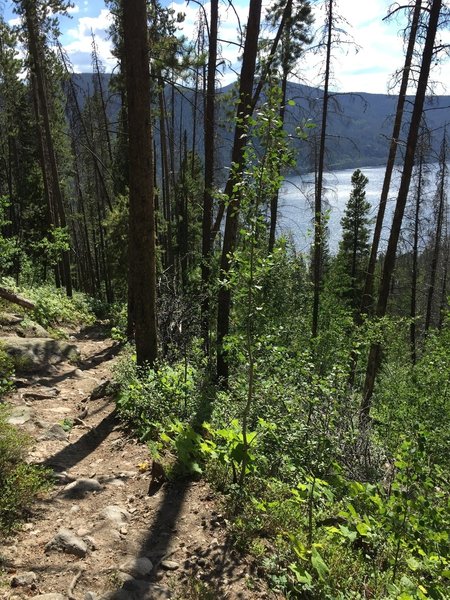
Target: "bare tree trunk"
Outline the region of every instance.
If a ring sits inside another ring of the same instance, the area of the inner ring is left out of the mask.
[[[232,157],[233,168],[225,189],[225,195],[229,198],[221,260],[221,270],[223,279],[227,277],[230,267],[230,257],[236,246],[240,201],[239,192],[233,191],[243,168],[248,119],[252,111],[251,104],[258,46],[262,0],[250,0],[249,10],[239,89],[239,99],[237,108]],[[231,303],[231,293],[228,287],[221,286],[218,293],[217,350],[217,376],[226,386],[228,381],[228,360],[223,346],[224,340],[229,332],[229,323]]]
[[[137,364],[153,366],[157,357],[155,227],[154,206],[153,163],[153,151],[150,108],[151,102],[150,94],[149,47],[147,29],[147,11],[146,0],[136,0],[123,3],[123,20],[127,99],[128,103],[129,157],[129,268],[132,291],[131,298],[131,308],[134,319]]]
[[[387,201],[394,167],[401,128],[408,85],[421,10],[422,0],[416,0],[412,17],[411,26],[399,93],[388,157],[380,199],[367,270],[364,288],[361,301],[361,313],[367,313],[372,303],[375,268]]]
[[[328,0],[328,11],[325,74],[324,88],[319,151],[317,181],[315,192],[314,221],[313,276],[314,295],[313,300],[312,325],[312,337],[316,337],[318,333],[319,310],[322,275],[323,243],[322,202],[326,133],[328,113],[330,68],[332,41],[333,9],[333,0]]]
[[[447,172],[446,157],[447,159],[447,148],[446,133],[444,133],[441,150],[440,161],[440,177],[438,187],[438,200],[436,226],[433,253],[430,268],[430,279],[427,296],[427,304],[425,322],[425,333],[427,333],[430,327],[432,319],[432,311],[436,280],[439,257],[442,239],[442,231],[444,211],[444,207],[446,196]]]
[[[218,0],[211,0],[209,32],[209,38],[207,76],[205,106],[204,131],[204,185],[202,227],[202,263],[201,272],[202,276],[201,325],[203,344],[206,354],[209,355],[210,349],[210,265],[212,246],[212,237],[211,233],[213,214],[213,199],[215,152],[215,83],[217,55],[218,9]]]
[[[415,207],[414,222],[413,247],[412,258],[411,283],[410,314],[411,321],[410,326],[410,339],[411,359],[413,366],[416,362],[417,358],[417,349],[416,345],[417,333],[417,325],[416,321],[417,311],[417,288],[418,266],[418,250],[420,209],[422,192],[423,176],[423,153],[421,152],[419,161],[418,178]]]
[[[434,45],[442,4],[442,0],[433,0],[429,14],[429,20],[414,105],[408,136],[403,171],[390,235],[383,268],[376,313],[378,318],[385,317],[392,276],[394,270],[398,241],[405,207],[407,199],[414,162],[416,148],[431,64],[433,59]],[[362,402],[360,408],[360,423],[362,430],[366,429],[369,421],[375,380],[381,364],[381,346],[378,342],[371,346],[367,368]]]

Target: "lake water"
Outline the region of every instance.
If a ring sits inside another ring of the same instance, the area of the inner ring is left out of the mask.
[[[279,232],[291,232],[298,251],[308,251],[313,238],[313,210],[314,190],[313,186],[314,178],[311,173],[304,176],[287,177],[284,183],[280,194],[279,209]],[[348,169],[326,174],[324,178],[325,196],[324,209],[329,208],[328,226],[329,230],[329,245],[331,252],[336,252],[341,236],[341,227],[340,222],[352,189],[351,180],[354,169]],[[371,205],[370,215],[375,220],[378,208],[385,171],[385,167],[362,167],[361,170],[369,180],[366,189],[366,198]],[[390,194],[386,209],[385,222],[389,224],[393,214],[400,178],[400,174],[397,170],[393,177]],[[430,173],[428,177],[430,191],[434,188],[437,165],[430,165]],[[389,233],[389,225],[383,228],[382,239],[382,246],[387,244],[387,240]]]

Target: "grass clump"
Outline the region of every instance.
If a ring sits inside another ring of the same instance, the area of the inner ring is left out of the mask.
[[[0,407],[0,537],[9,534],[29,512],[34,499],[38,493],[45,491],[50,486],[49,472],[44,469],[25,463],[26,454],[31,442],[28,436],[7,422],[7,412],[4,407]]]

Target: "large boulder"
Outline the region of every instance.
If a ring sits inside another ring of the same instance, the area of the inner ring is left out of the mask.
[[[75,361],[79,359],[79,352],[75,344],[69,343],[65,341],[46,338],[35,338],[31,339],[14,337],[1,337],[0,344],[13,359],[16,374],[22,374],[38,372],[49,366],[68,360]]]

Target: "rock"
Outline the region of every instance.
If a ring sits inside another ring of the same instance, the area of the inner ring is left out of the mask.
[[[130,574],[135,577],[144,577],[149,574],[150,574],[153,569],[153,563],[149,559],[145,557],[136,558],[132,557],[119,566],[120,570]]]
[[[110,522],[115,524],[118,528],[122,527],[125,523],[129,521],[130,515],[126,509],[117,505],[109,505],[101,511],[100,516],[105,519],[109,520]]]
[[[64,495],[67,497],[80,497],[85,495],[89,492],[100,491],[103,489],[101,483],[96,479],[84,478],[80,478],[67,485],[64,490]]]
[[[139,600],[170,600],[171,596],[171,592],[168,587],[156,584],[153,584],[147,581],[133,579],[124,583],[123,589],[134,593],[135,598],[139,598]]]
[[[34,600],[65,600],[65,596],[63,594],[57,593],[46,593],[36,596],[34,596]]]
[[[12,425],[22,425],[29,421],[32,416],[32,412],[29,407],[24,405],[25,406],[19,406],[15,407],[11,410],[10,415],[7,419],[7,422]]]
[[[96,541],[92,536],[86,535],[83,538],[83,540],[87,545],[89,549],[93,551],[97,550],[98,546],[98,545]]]
[[[37,580],[37,576],[35,572],[29,571],[30,572],[25,572],[15,576],[11,580],[11,587],[15,587],[28,586],[36,582]]]
[[[56,388],[44,387],[42,388],[24,392],[22,395],[24,399],[37,400],[41,400],[54,398],[60,394],[60,390]]]
[[[85,557],[88,551],[87,545],[83,540],[64,528],[61,528],[56,535],[45,547],[46,551],[57,550],[72,554],[81,558]]]
[[[136,600],[136,599],[133,593],[122,589],[113,592],[111,592],[101,597],[101,600]]]
[[[23,374],[37,372],[47,369],[49,365],[53,365],[66,360],[77,360],[79,357],[79,352],[76,345],[60,340],[56,340],[48,338],[36,338],[32,339],[15,337],[2,337],[0,340],[8,354],[13,358],[16,374]]]
[[[57,485],[66,485],[74,481],[75,479],[74,477],[69,474],[65,471],[61,471],[63,472],[54,472],[53,475],[54,480]],[[74,508],[72,507],[71,511]]]
[[[94,388],[90,395],[90,400],[97,400],[107,396],[113,396],[118,390],[120,386],[116,383],[110,381],[112,380],[107,380]]]
[[[51,426],[48,430],[42,437],[41,439],[47,440],[51,440],[68,441],[68,434],[60,424],[56,423]]]
[[[89,591],[85,593],[84,600],[97,600],[98,596],[93,592]]]
[[[133,576],[128,573],[122,572],[124,571],[118,571],[116,575],[117,579],[122,585],[122,587],[124,583],[131,580],[134,580]]]
[[[23,338],[49,338],[49,332],[40,325],[28,319],[24,319],[15,329],[17,335]]]
[[[168,560],[162,560],[160,564],[163,569],[172,571],[176,570],[181,566],[176,561]]]
[[[6,327],[13,326],[17,325],[23,321],[24,317],[20,315],[8,313],[0,313],[0,326]]]

